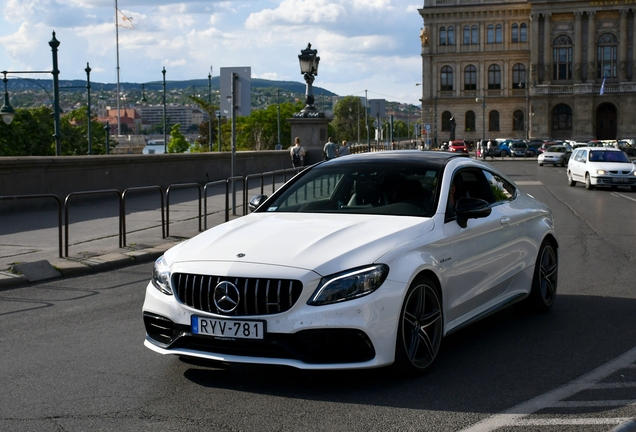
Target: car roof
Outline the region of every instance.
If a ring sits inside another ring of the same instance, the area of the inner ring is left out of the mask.
[[[577,147],[576,150],[581,150],[600,151],[618,151],[622,152],[623,151],[614,147],[601,147],[587,146],[585,147]]]
[[[468,158],[467,154],[438,151],[404,150],[395,150],[393,151],[388,151],[353,154],[340,158],[336,158],[328,161],[328,164],[353,163],[371,163],[380,161],[385,162],[405,163],[414,162],[424,162],[432,165],[441,166],[445,165],[451,160],[457,158]]]

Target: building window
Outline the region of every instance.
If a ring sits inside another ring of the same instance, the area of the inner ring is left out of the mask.
[[[497,24],[495,28],[495,43],[502,43],[503,41],[503,28],[501,24]]]
[[[441,69],[440,82],[441,80],[441,91],[453,91],[453,69],[449,66],[443,66]]]
[[[494,29],[494,25],[493,24],[489,24],[487,27],[487,42],[488,44],[492,44],[495,43]]]
[[[513,70],[512,83],[514,89],[522,89],[526,87],[526,70],[525,65],[521,64],[522,63],[518,63],[513,66]]]
[[[454,27],[453,26],[449,26],[447,32],[447,44],[450,45],[455,45],[454,31]]]
[[[559,104],[554,108],[552,116],[552,130],[572,130],[572,110],[568,105],[564,104]]]
[[[513,130],[516,131],[521,131],[525,130],[524,125],[524,119],[525,117],[523,111],[519,110],[515,110],[513,114]]]
[[[572,80],[572,41],[570,37],[563,35],[553,40],[553,80]]]
[[[453,45],[455,44],[454,39],[455,41],[454,34],[454,27],[452,26],[447,27],[449,28],[444,27],[440,27],[439,34],[439,45]]]
[[[527,25],[524,23],[523,22],[520,26],[519,33],[519,42],[525,43],[526,41],[527,43]]]
[[[445,110],[442,114],[442,131],[450,131],[450,120],[452,116],[450,112]]]
[[[473,65],[468,65],[464,70],[464,90],[477,90],[477,68]]]
[[[494,110],[489,113],[489,131],[498,131],[500,130],[499,125],[499,112]]]
[[[519,41],[519,29],[518,24],[514,23],[511,27],[511,42],[514,43],[518,43]]]
[[[473,27],[465,26],[463,28],[463,45],[479,45],[478,28],[477,24],[472,26]]]
[[[618,42],[616,36],[609,33],[605,33],[598,38],[597,43],[597,79],[606,78],[617,78],[617,48]]]
[[[498,25],[489,24],[487,28],[487,43],[489,44],[498,43],[502,43],[503,39],[502,26],[501,24],[496,24]]]
[[[474,112],[472,111],[467,111],[465,115],[465,130],[468,131],[476,131],[475,127],[476,117]]]
[[[499,65],[494,64],[489,66],[488,71],[488,89],[501,89],[501,70]]]

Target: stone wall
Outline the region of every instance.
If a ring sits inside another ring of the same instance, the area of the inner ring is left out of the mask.
[[[121,191],[131,187],[160,186],[164,191],[170,184],[185,183],[198,183],[202,185],[208,182],[231,178],[231,153],[197,153],[188,154],[139,155],[135,154],[116,155],[48,157],[0,157],[0,196],[43,194],[54,194],[63,199],[72,192],[114,189]],[[240,176],[292,168],[288,150],[279,151],[249,151],[236,153],[234,176]]]

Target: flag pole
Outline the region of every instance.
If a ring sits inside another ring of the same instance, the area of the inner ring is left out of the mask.
[[[119,54],[118,31],[119,26],[118,19],[118,2],[119,1],[115,0],[115,6],[116,28],[116,57],[117,63],[116,67],[117,75],[116,101],[117,107],[117,132],[118,136],[121,135],[120,109],[120,75]]]

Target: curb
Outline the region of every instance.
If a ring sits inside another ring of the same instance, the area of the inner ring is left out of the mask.
[[[0,271],[0,290],[12,288],[35,282],[60,278],[77,276],[100,272],[153,261],[160,257],[164,252],[181,242],[177,241],[143,249],[133,250],[122,252],[112,252],[107,254],[85,258],[58,258],[50,261],[44,260],[28,263],[14,264],[9,271]]]

